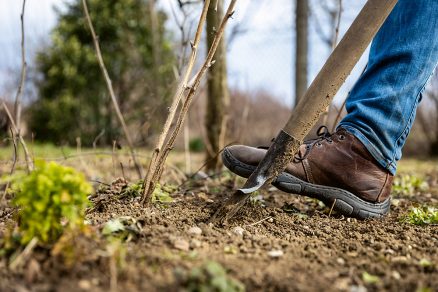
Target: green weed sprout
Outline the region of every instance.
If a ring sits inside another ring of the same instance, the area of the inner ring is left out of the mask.
[[[438,224],[438,209],[433,207],[423,206],[425,207],[413,207],[406,216],[403,217],[401,221],[407,223],[417,225]]]
[[[406,174],[404,175],[399,175],[395,177],[393,184],[393,192],[398,195],[405,196],[412,196],[416,193],[420,191],[424,191],[428,189],[429,186],[427,182],[422,178],[417,176]]]
[[[209,261],[200,267],[193,268],[190,272],[186,281],[186,291],[200,291],[223,292],[241,292],[245,291],[244,285],[240,282],[228,276],[226,270],[218,263],[213,261]]]
[[[12,179],[12,189],[15,194],[13,203],[20,208],[18,212],[19,220],[19,228],[22,245],[27,244],[31,239],[35,237],[42,243],[54,243],[62,234],[64,229],[72,229],[83,226],[84,222],[85,209],[89,203],[87,196],[92,192],[92,188],[85,178],[83,174],[70,167],[66,167],[53,162],[36,161],[36,169],[29,174],[14,176]]]
[[[156,204],[157,203],[169,203],[173,202],[171,194],[176,188],[172,186],[164,185],[157,183],[151,198],[152,203]],[[120,194],[119,198],[132,197],[141,197],[144,189],[142,180],[128,185]]]

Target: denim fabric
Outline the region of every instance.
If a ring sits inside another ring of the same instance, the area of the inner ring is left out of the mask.
[[[422,97],[422,92],[438,61],[438,0],[399,0],[394,9],[375,37],[371,45],[367,69],[354,86],[346,102],[347,116],[340,122],[341,126],[354,135],[361,141],[377,161],[386,169],[395,174],[397,161],[402,157],[402,150],[415,118],[416,109]]]

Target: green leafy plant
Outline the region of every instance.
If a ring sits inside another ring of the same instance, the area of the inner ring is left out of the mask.
[[[165,186],[160,184],[157,184],[154,191],[152,195],[152,203],[169,203],[173,201],[172,197],[169,195],[173,192],[173,188],[169,186]]]
[[[416,192],[423,191],[427,190],[429,186],[425,180],[424,179],[417,176],[406,174],[402,175],[399,175],[395,177],[393,184],[393,192],[397,194],[398,195],[407,196],[411,196],[415,194]]]
[[[129,241],[136,237],[140,235],[141,230],[141,226],[137,220],[130,216],[123,216],[118,218],[113,219],[106,222],[102,230],[102,234],[108,237],[116,237],[126,241]]]
[[[170,185],[162,185],[158,183],[156,186],[154,191],[152,195],[152,203],[169,203],[173,201],[173,200],[170,194],[175,191],[175,187]],[[118,198],[131,197],[141,197],[143,190],[143,181],[138,181],[138,182],[130,184],[123,190],[122,190]]]
[[[262,194],[258,191],[256,191],[252,193],[249,199],[250,204],[254,206],[265,206],[265,201]]]
[[[83,174],[70,167],[66,167],[53,162],[36,161],[36,169],[29,174],[23,174],[17,175],[12,178],[12,189],[15,194],[13,203],[20,208],[18,212],[19,220],[19,230],[22,244],[28,243],[31,239],[35,237],[43,243],[53,243],[60,237],[65,229],[72,229],[83,226],[85,210],[89,202],[86,196],[91,193],[92,189],[91,185],[87,182]]]
[[[403,222],[416,225],[438,224],[438,209],[433,207],[425,206],[421,207],[415,207],[411,208],[407,215],[406,215],[400,220]]]
[[[210,261],[201,266],[193,268],[187,276],[184,285],[187,291],[192,291],[231,292],[245,291],[244,285],[240,282],[228,276],[226,271],[218,262]]]

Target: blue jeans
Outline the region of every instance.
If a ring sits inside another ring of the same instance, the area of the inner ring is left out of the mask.
[[[399,0],[395,7],[373,40],[371,46],[367,68],[364,73],[356,83],[346,101],[346,109],[348,113],[339,125],[358,138],[382,167],[395,174],[397,161],[402,157],[402,150],[415,118],[417,107],[422,98],[422,92],[438,61],[438,0]]]

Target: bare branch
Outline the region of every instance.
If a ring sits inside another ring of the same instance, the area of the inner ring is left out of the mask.
[[[207,71],[212,65],[214,56],[217,49],[219,45],[227,23],[229,18],[233,15],[234,11],[234,7],[237,0],[232,0],[223,19],[217,32],[210,48],[206,59],[203,65],[194,80],[194,84],[190,88],[176,122],[176,125],[164,149],[164,152],[160,159],[158,164],[160,167],[159,171],[156,175],[155,179],[157,182],[160,178],[163,170],[162,168],[167,157],[174,144],[176,138],[184,121],[186,115],[188,111],[192,101],[195,93],[199,86],[202,78]]]
[[[142,168],[138,161],[136,157],[132,139],[127,128],[124,118],[121,112],[113,89],[111,80],[108,73],[105,65],[103,59],[101,52],[99,43],[89,14],[87,5],[86,0],[82,0],[84,11],[93,40],[99,64],[101,69],[113,104],[119,121],[122,126],[131,154],[134,163],[138,173],[140,179],[143,177]]]
[[[162,174],[164,164],[167,157],[174,144],[176,138],[179,132],[194,96],[203,76],[212,64],[213,58],[225,30],[226,24],[233,14],[235,5],[237,0],[232,0],[229,5],[225,15],[216,34],[203,65],[194,80],[194,84],[190,87],[178,116],[175,127],[163,149],[162,147],[155,151],[157,159],[153,168],[148,168],[151,172],[145,181],[145,185],[142,203],[149,203],[153,191]],[[210,1],[206,0],[200,22],[198,26],[198,31],[202,31],[202,26],[204,22]],[[189,77],[190,76],[185,76],[185,81],[185,85]],[[199,43],[199,39],[195,40],[194,44]],[[168,131],[162,133],[166,135]],[[181,99],[183,91],[179,99]],[[165,138],[163,136],[163,144]],[[158,155],[159,152],[162,155]]]
[[[10,121],[12,129],[16,134],[19,141],[23,148],[25,155],[26,162],[28,171],[30,172],[31,171],[34,169],[34,166],[31,158],[30,157],[28,149],[24,140],[20,134],[19,135],[19,130],[18,130],[14,121],[11,114],[4,101],[3,100],[2,104],[5,111]]]
[[[335,29],[333,35],[332,45],[332,49],[334,49],[336,46],[338,41],[340,24],[341,20],[342,12],[343,8],[342,7],[342,0],[338,0],[338,7],[336,17],[336,24]]]
[[[202,34],[203,26],[205,22],[210,0],[206,0],[200,17],[195,35],[195,38],[192,44],[192,50],[186,70],[178,86],[171,105],[168,116],[166,120],[162,131],[159,137],[152,156],[144,182],[144,192],[142,202],[145,203],[149,194],[153,192],[155,185],[156,184],[152,182],[154,174],[156,171],[158,160],[164,144],[177,110],[177,108],[184,94],[187,84],[189,78],[193,69],[196,59],[198,46],[200,42]],[[179,2],[181,6],[181,1],[179,1]]]
[[[25,55],[25,41],[24,20],[24,16],[26,0],[23,0],[22,9],[20,17],[21,23],[21,74],[19,86],[16,94],[15,101],[14,110],[15,120],[15,124],[18,131],[16,134],[18,136],[21,128],[21,101],[22,93],[24,89],[24,85],[26,76],[26,67],[27,67]]]

